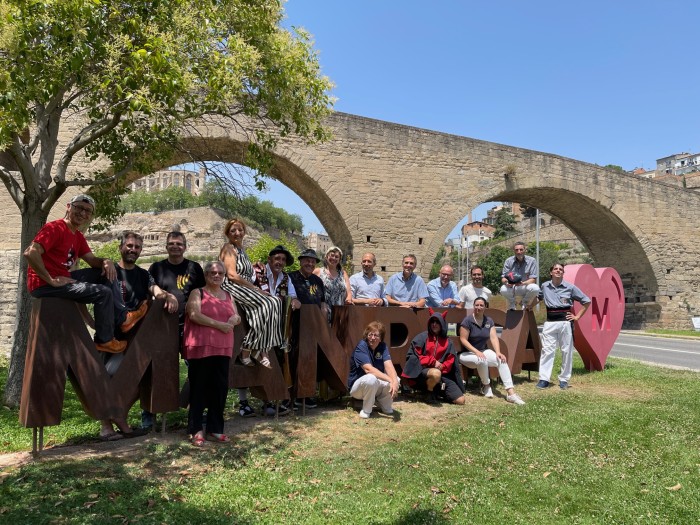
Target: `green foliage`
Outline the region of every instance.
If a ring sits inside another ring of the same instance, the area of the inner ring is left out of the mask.
[[[502,208],[496,212],[494,225],[495,229],[493,238],[496,239],[504,238],[509,236],[516,232],[515,223],[516,223],[515,216],[505,208]]]
[[[482,267],[484,274],[484,285],[496,294],[501,286],[501,273],[505,260],[513,254],[512,250],[503,246],[493,246],[488,254],[477,259],[475,265]]]
[[[246,250],[249,257],[253,263],[259,262],[267,262],[269,252],[278,245],[284,246],[292,255],[294,259],[293,265],[285,268],[286,272],[294,271],[299,269],[299,263],[297,258],[300,253],[299,249],[294,241],[289,239],[284,234],[276,239],[267,234],[263,234],[254,246]]]
[[[623,173],[625,173],[625,171],[621,166],[612,164],[609,164],[604,166],[604,167],[610,169]]]
[[[540,241],[539,266],[539,274],[540,284],[551,279],[549,268],[558,262],[562,262],[560,258],[560,251],[568,247],[566,244],[560,244],[548,241]],[[536,255],[536,242],[532,242],[527,245],[526,254],[535,257]]]
[[[429,276],[430,280],[437,278],[441,267],[446,264],[450,264],[454,268],[458,268],[458,253],[457,249],[453,249],[447,257],[445,246],[441,246],[433,262]],[[457,273],[455,269],[455,274]]]
[[[121,254],[119,248],[120,241],[116,239],[104,244],[99,248],[94,250],[94,254],[98,257],[105,258],[114,261],[115,263],[121,260]],[[80,268],[86,268],[89,266],[82,260],[80,260]]]
[[[230,217],[240,217],[251,223],[263,228],[273,228],[292,233],[301,233],[303,229],[303,223],[301,217],[296,214],[291,214],[284,210],[275,206],[271,201],[262,200],[255,196],[250,195],[241,199],[230,191],[226,184],[215,178],[206,183],[201,194],[196,197],[192,195],[183,187],[172,187],[162,190],[148,192],[144,191],[135,191],[122,198],[120,207],[123,212],[137,212],[160,211],[189,208],[201,206],[208,206],[224,210]]]

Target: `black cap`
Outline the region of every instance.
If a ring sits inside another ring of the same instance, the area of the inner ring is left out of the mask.
[[[289,266],[289,265],[293,264],[294,260],[292,254],[281,245],[278,245],[269,252],[268,257],[272,257],[277,254],[283,253],[286,258],[286,262],[285,266]]]

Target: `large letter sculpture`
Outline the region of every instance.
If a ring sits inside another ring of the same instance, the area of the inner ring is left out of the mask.
[[[608,356],[620,332],[624,318],[625,303],[622,282],[618,272],[613,268],[595,268],[587,264],[578,264],[565,266],[564,279],[580,288],[591,300],[591,304],[586,313],[576,323],[574,334],[574,341],[575,347],[582,359],[587,370],[603,370]],[[573,312],[578,313],[581,308],[580,303],[575,303]]]
[[[22,426],[35,428],[60,424],[66,377],[70,380],[86,412],[96,419],[109,419],[122,417],[140,395],[142,408],[158,413],[176,410],[178,406],[179,372],[178,335],[177,317],[166,312],[160,299],[152,303],[146,316],[134,332],[129,334],[129,343],[122,362],[115,374],[111,378],[105,368],[102,358],[90,336],[75,302],[56,298],[34,299],[19,416]]]

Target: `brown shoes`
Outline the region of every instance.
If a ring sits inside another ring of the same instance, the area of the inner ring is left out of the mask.
[[[105,343],[96,343],[96,348],[98,351],[110,353],[121,353],[126,349],[127,345],[127,341],[120,341],[114,338],[110,341]]]
[[[120,326],[120,330],[124,333],[128,332],[134,327],[136,323],[144,317],[147,312],[148,308],[148,303],[145,301],[143,301],[136,310],[127,312],[126,319]]]

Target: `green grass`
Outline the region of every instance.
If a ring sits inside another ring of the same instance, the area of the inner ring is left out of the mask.
[[[49,457],[3,471],[0,478],[0,519],[5,523],[111,523],[320,524],[324,523],[391,524],[463,523],[484,524],[683,524],[700,523],[700,375],[687,371],[666,370],[612,358],[603,373],[587,373],[577,358],[570,391],[537,391],[524,373],[516,379],[516,388],[528,405],[518,408],[499,399],[488,400],[469,393],[467,406],[427,406],[420,402],[400,401],[395,419],[375,416],[365,422],[343,403],[332,404],[311,416],[241,425],[238,417],[227,425],[237,439],[236,445],[195,449],[182,439],[154,439],[120,453],[126,445],[116,446],[114,453],[93,457]],[[55,430],[55,438],[97,433],[97,424],[81,417],[75,400],[67,400],[65,411],[74,411],[70,432]],[[6,444],[8,426],[18,427],[15,410],[5,410],[2,416],[3,450],[28,449],[16,442],[28,429],[9,429],[12,437]]]
[[[682,330],[660,329],[647,329],[646,332],[655,334],[673,336],[679,336],[677,335],[697,337],[700,338],[700,331],[690,330]]]

